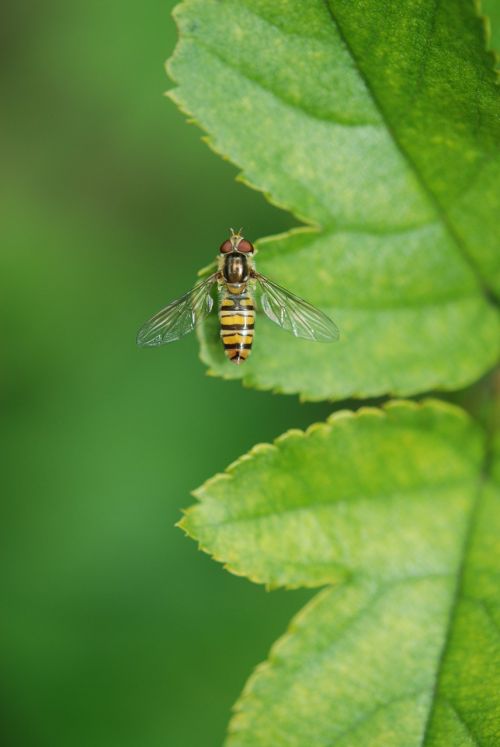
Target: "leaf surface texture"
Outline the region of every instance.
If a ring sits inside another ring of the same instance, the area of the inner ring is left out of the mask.
[[[500,464],[498,448],[487,473],[483,433],[462,410],[430,400],[422,405],[396,401],[381,409],[364,408],[356,414],[342,412],[305,432],[291,431],[271,445],[261,445],[196,491],[200,502],[188,511],[182,523],[186,531],[233,572],[269,586],[328,586],[295,618],[286,636],[273,647],[268,662],[256,670],[237,705],[227,743],[228,747],[431,747],[495,746],[500,738],[500,596],[499,592]]]
[[[242,377],[249,386],[298,394],[307,399],[337,399],[386,393],[409,394],[434,388],[453,389],[468,385],[497,360],[499,347],[499,321],[495,298],[500,292],[500,255],[497,242],[500,107],[492,54],[487,51],[483,21],[470,0],[364,0],[354,3],[343,0],[186,0],[176,11],[181,40],[168,68],[177,85],[172,98],[209,133],[210,146],[242,168],[241,178],[302,220],[308,227],[259,243],[258,270],[327,312],[341,328],[341,342],[327,347],[293,340],[259,317],[253,356],[239,369],[223,359],[214,318],[202,329],[202,357],[213,372],[226,377]]]

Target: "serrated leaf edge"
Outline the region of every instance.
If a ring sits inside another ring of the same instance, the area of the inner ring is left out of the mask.
[[[342,401],[345,397],[341,395],[328,397],[304,393],[285,386],[267,386],[259,383],[253,375],[244,373],[242,377],[234,377],[229,373],[215,371],[210,365],[210,361],[206,353],[206,346],[200,332],[197,332],[200,343],[199,358],[206,367],[206,375],[224,380],[239,380],[244,387],[262,391],[269,391],[275,394],[298,396],[300,402]],[[478,379],[472,372],[469,378],[455,382],[443,383],[438,376],[426,384],[424,389],[388,386],[381,386],[371,391],[362,389],[349,393],[349,398],[362,400],[382,396],[406,397],[434,390],[441,392],[455,391],[471,384]],[[332,226],[321,226],[288,205],[277,200],[264,188],[253,182],[245,176],[243,170],[239,170],[235,179],[251,189],[262,194],[270,204],[296,218],[304,224],[277,235],[265,237],[259,240],[261,244],[278,239],[285,239],[300,232],[310,232],[323,233]],[[212,137],[196,119],[178,93],[181,87],[173,72],[173,66],[179,53],[179,43],[165,64],[166,73],[176,87],[165,92],[165,96],[173,101],[181,112],[187,117],[187,122],[194,125],[204,133],[201,138],[213,152],[225,161],[240,169],[238,165],[216,145]],[[481,0],[471,0],[476,17],[480,24],[485,54],[490,57],[491,67],[498,83],[500,79],[500,71],[496,69],[497,54],[488,48],[490,34],[488,17],[483,14],[481,8]],[[183,0],[173,8],[171,14],[177,27],[180,39],[180,26],[177,16],[189,4],[189,0]],[[472,264],[480,288],[484,284]],[[210,265],[198,271],[198,275],[204,275]],[[460,250],[470,266],[472,260]],[[490,294],[484,294],[491,303]]]
[[[355,411],[346,408],[333,413],[324,421],[312,423],[306,430],[292,428],[275,438],[272,443],[258,443],[247,452],[229,464],[222,473],[218,473],[208,479],[198,488],[192,491],[192,496],[197,499],[198,503],[182,510],[183,516],[176,524],[185,534],[196,542],[199,550],[209,555],[225,569],[233,575],[246,578],[253,583],[264,585],[266,589],[284,588],[290,590],[300,588],[317,588],[317,583],[273,584],[256,574],[241,570],[223,557],[209,548],[192,533],[188,526],[188,519],[205,499],[205,494],[215,485],[223,481],[231,480],[240,465],[251,461],[268,452],[278,452],[283,444],[293,439],[308,439],[314,434],[322,432],[331,433],[342,421],[372,418],[385,419],[398,410],[412,412],[430,410],[436,413],[452,415],[469,424],[475,422],[466,411],[456,405],[434,398],[427,398],[420,401],[397,399],[390,400],[379,407],[364,406]],[[328,584],[329,588],[339,582],[346,580],[352,576],[351,571],[337,564],[338,577]]]

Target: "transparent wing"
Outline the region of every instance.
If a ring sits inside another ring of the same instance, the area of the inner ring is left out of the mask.
[[[137,335],[137,344],[142,347],[148,346],[153,347],[161,345],[177,340],[193,330],[198,323],[208,315],[212,308],[213,302],[210,292],[214,283],[218,277],[218,273],[214,273],[197,285],[193,289],[158,312],[142,326]]]
[[[339,330],[336,324],[322,312],[304,300],[294,295],[259,273],[254,274],[262,290],[261,305],[266,315],[274,322],[297,337],[320,342],[332,342],[339,339]]]

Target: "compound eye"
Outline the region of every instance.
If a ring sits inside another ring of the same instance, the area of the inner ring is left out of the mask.
[[[220,249],[220,253],[229,253],[233,250],[232,244],[230,240],[226,240],[221,244]]]
[[[250,241],[243,239],[239,242],[237,249],[241,252],[246,253],[252,253],[254,252],[254,248]]]

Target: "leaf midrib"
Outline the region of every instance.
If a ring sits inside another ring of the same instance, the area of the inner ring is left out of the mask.
[[[464,580],[467,562],[481,502],[489,469],[490,456],[489,451],[489,445],[487,445],[487,451],[480,477],[477,484],[475,497],[469,512],[469,518],[466,525],[460,558],[460,564],[457,571],[455,587],[450,606],[445,636],[437,664],[434,685],[429,703],[429,710],[419,747],[426,747],[435,707],[439,696],[439,688],[441,680],[441,676],[450,645],[451,635],[455,621],[458,604],[463,597]],[[477,737],[471,734],[476,744],[480,744]],[[455,706],[451,703],[449,704],[456,710]]]
[[[437,196],[426,182],[410,153],[406,150],[399,138],[389,116],[374,90],[370,80],[365,74],[341,24],[337,18],[329,0],[323,0],[326,9],[341,38],[350,57],[365,85],[366,89],[386,126],[388,135],[414,175],[420,186],[430,203],[460,255],[469,266],[488,304],[498,305],[498,302],[484,281],[473,258],[469,255],[466,246],[449,221],[446,211]]]
[[[403,488],[397,493],[390,493],[386,491],[376,494],[358,495],[341,500],[309,502],[306,504],[284,507],[278,511],[274,508],[268,507],[268,511],[246,516],[237,516],[213,523],[203,522],[203,527],[212,529],[242,523],[248,523],[276,516],[280,516],[323,508],[337,510],[339,506],[352,505],[359,502],[374,502],[394,499],[404,494],[406,501],[413,496],[422,495],[430,491],[438,493],[449,491],[458,486],[463,487],[466,482],[462,476],[461,478],[440,482],[430,482],[424,485],[420,485],[416,488]],[[202,491],[194,491],[192,495],[203,503],[204,497]],[[185,515],[189,518],[190,508]],[[227,479],[227,472],[222,478]]]

